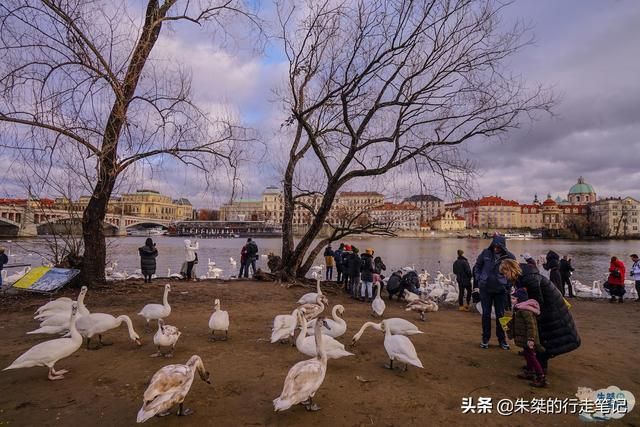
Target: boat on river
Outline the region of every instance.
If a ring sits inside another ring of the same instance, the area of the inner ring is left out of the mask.
[[[137,237],[145,237],[165,235],[168,233],[168,230],[164,229],[161,227],[153,227],[151,228],[138,228],[127,230],[127,235]]]

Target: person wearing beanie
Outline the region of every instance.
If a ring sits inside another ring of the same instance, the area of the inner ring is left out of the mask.
[[[333,252],[334,263],[336,270],[336,282],[340,285],[342,282],[342,277],[343,271],[342,260],[342,256],[345,247],[344,243],[340,243],[339,248]]]
[[[470,304],[472,289],[472,274],[470,265],[468,261],[464,256],[464,251],[459,249],[457,252],[458,258],[453,264],[453,272],[456,276],[459,290],[458,299],[460,311],[470,311]],[[463,304],[465,296],[465,290],[466,292],[466,303]]]
[[[523,353],[526,363],[526,369],[521,373],[517,375],[520,379],[532,380],[530,385],[534,387],[546,387],[546,379],[544,371],[536,355],[536,352],[543,353],[545,350],[541,344],[539,338],[537,320],[536,316],[540,315],[540,307],[537,301],[533,299],[529,299],[526,288],[521,287],[516,289],[511,295],[511,300],[513,308],[513,315],[510,328],[508,330],[509,337],[513,339],[516,345],[523,348]]]

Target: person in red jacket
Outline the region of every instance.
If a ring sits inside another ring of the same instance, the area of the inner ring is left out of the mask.
[[[623,296],[625,292],[624,282],[625,278],[625,266],[622,261],[617,259],[617,257],[613,256],[610,264],[608,282],[610,286],[610,291],[611,297],[610,302],[613,303],[616,301],[616,297],[619,298],[618,302],[623,304]]]

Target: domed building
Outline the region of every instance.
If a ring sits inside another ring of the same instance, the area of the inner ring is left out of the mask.
[[[568,195],[569,203],[573,205],[583,205],[595,202],[597,200],[595,191],[591,185],[585,182],[584,177],[579,177],[577,184],[573,185],[569,191]]]

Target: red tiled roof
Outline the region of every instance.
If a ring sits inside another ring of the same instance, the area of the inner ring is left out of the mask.
[[[352,192],[350,191],[339,192],[339,197],[358,197],[369,196],[380,197],[384,197],[381,193],[375,192],[362,192],[354,191]]]

